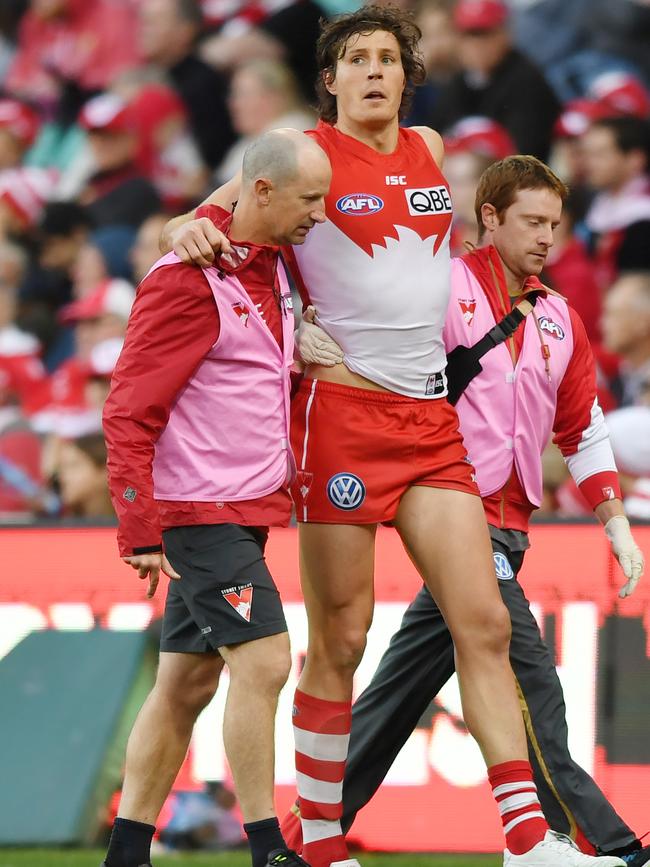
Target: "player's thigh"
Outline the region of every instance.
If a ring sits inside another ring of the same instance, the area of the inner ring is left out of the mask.
[[[299,525],[301,582],[311,630],[330,629],[337,631],[353,624],[361,624],[366,630],[371,623],[374,600],[373,580],[374,576],[374,554],[376,525],[366,525],[312,524]]]
[[[395,524],[407,551],[441,610],[458,649],[459,641],[483,634],[501,637],[509,633],[509,617],[498,590],[489,536],[483,508],[480,498],[461,491],[421,486],[414,486],[402,497]]]

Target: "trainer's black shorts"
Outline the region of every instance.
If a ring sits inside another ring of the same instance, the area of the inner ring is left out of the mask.
[[[245,642],[288,631],[279,594],[264,559],[264,550],[268,535],[268,528],[227,524],[185,526],[166,529],[163,534],[165,553],[174,569],[182,576],[180,580],[169,580],[168,592],[163,620],[160,650],[167,652],[212,652],[221,647]]]

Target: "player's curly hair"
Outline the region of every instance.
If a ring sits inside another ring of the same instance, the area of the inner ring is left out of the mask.
[[[408,113],[415,88],[425,80],[426,74],[419,47],[421,32],[410,13],[393,6],[366,5],[354,12],[338,16],[331,20],[321,19],[321,31],[316,48],[318,75],[316,85],[319,115],[323,121],[334,124],[337,118],[337,106],[335,96],[329,93],[325,85],[325,77],[327,73],[335,74],[337,62],[343,56],[348,42],[353,35],[368,34],[381,30],[393,34],[398,42],[406,81],[399,112],[400,120]]]

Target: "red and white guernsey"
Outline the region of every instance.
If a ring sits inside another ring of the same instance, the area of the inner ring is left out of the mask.
[[[452,208],[448,185],[420,134],[410,129],[400,129],[397,148],[392,154],[383,154],[321,121],[315,130],[309,132],[327,153],[334,171],[331,188],[326,200],[326,222],[313,227],[303,245],[294,247],[290,256],[296,281],[304,302],[315,305],[318,324],[343,348],[345,364],[352,371],[394,392],[416,398],[437,398],[446,395],[445,365],[446,359],[442,335],[450,288],[450,265],[449,242]]]

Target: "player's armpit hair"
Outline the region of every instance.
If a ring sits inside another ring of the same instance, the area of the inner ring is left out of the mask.
[[[284,137],[273,131],[259,137],[248,146],[243,157],[242,172],[242,182],[251,183],[261,177],[267,178],[277,183],[281,183],[294,178],[298,172],[298,159],[296,143],[288,136]]]

